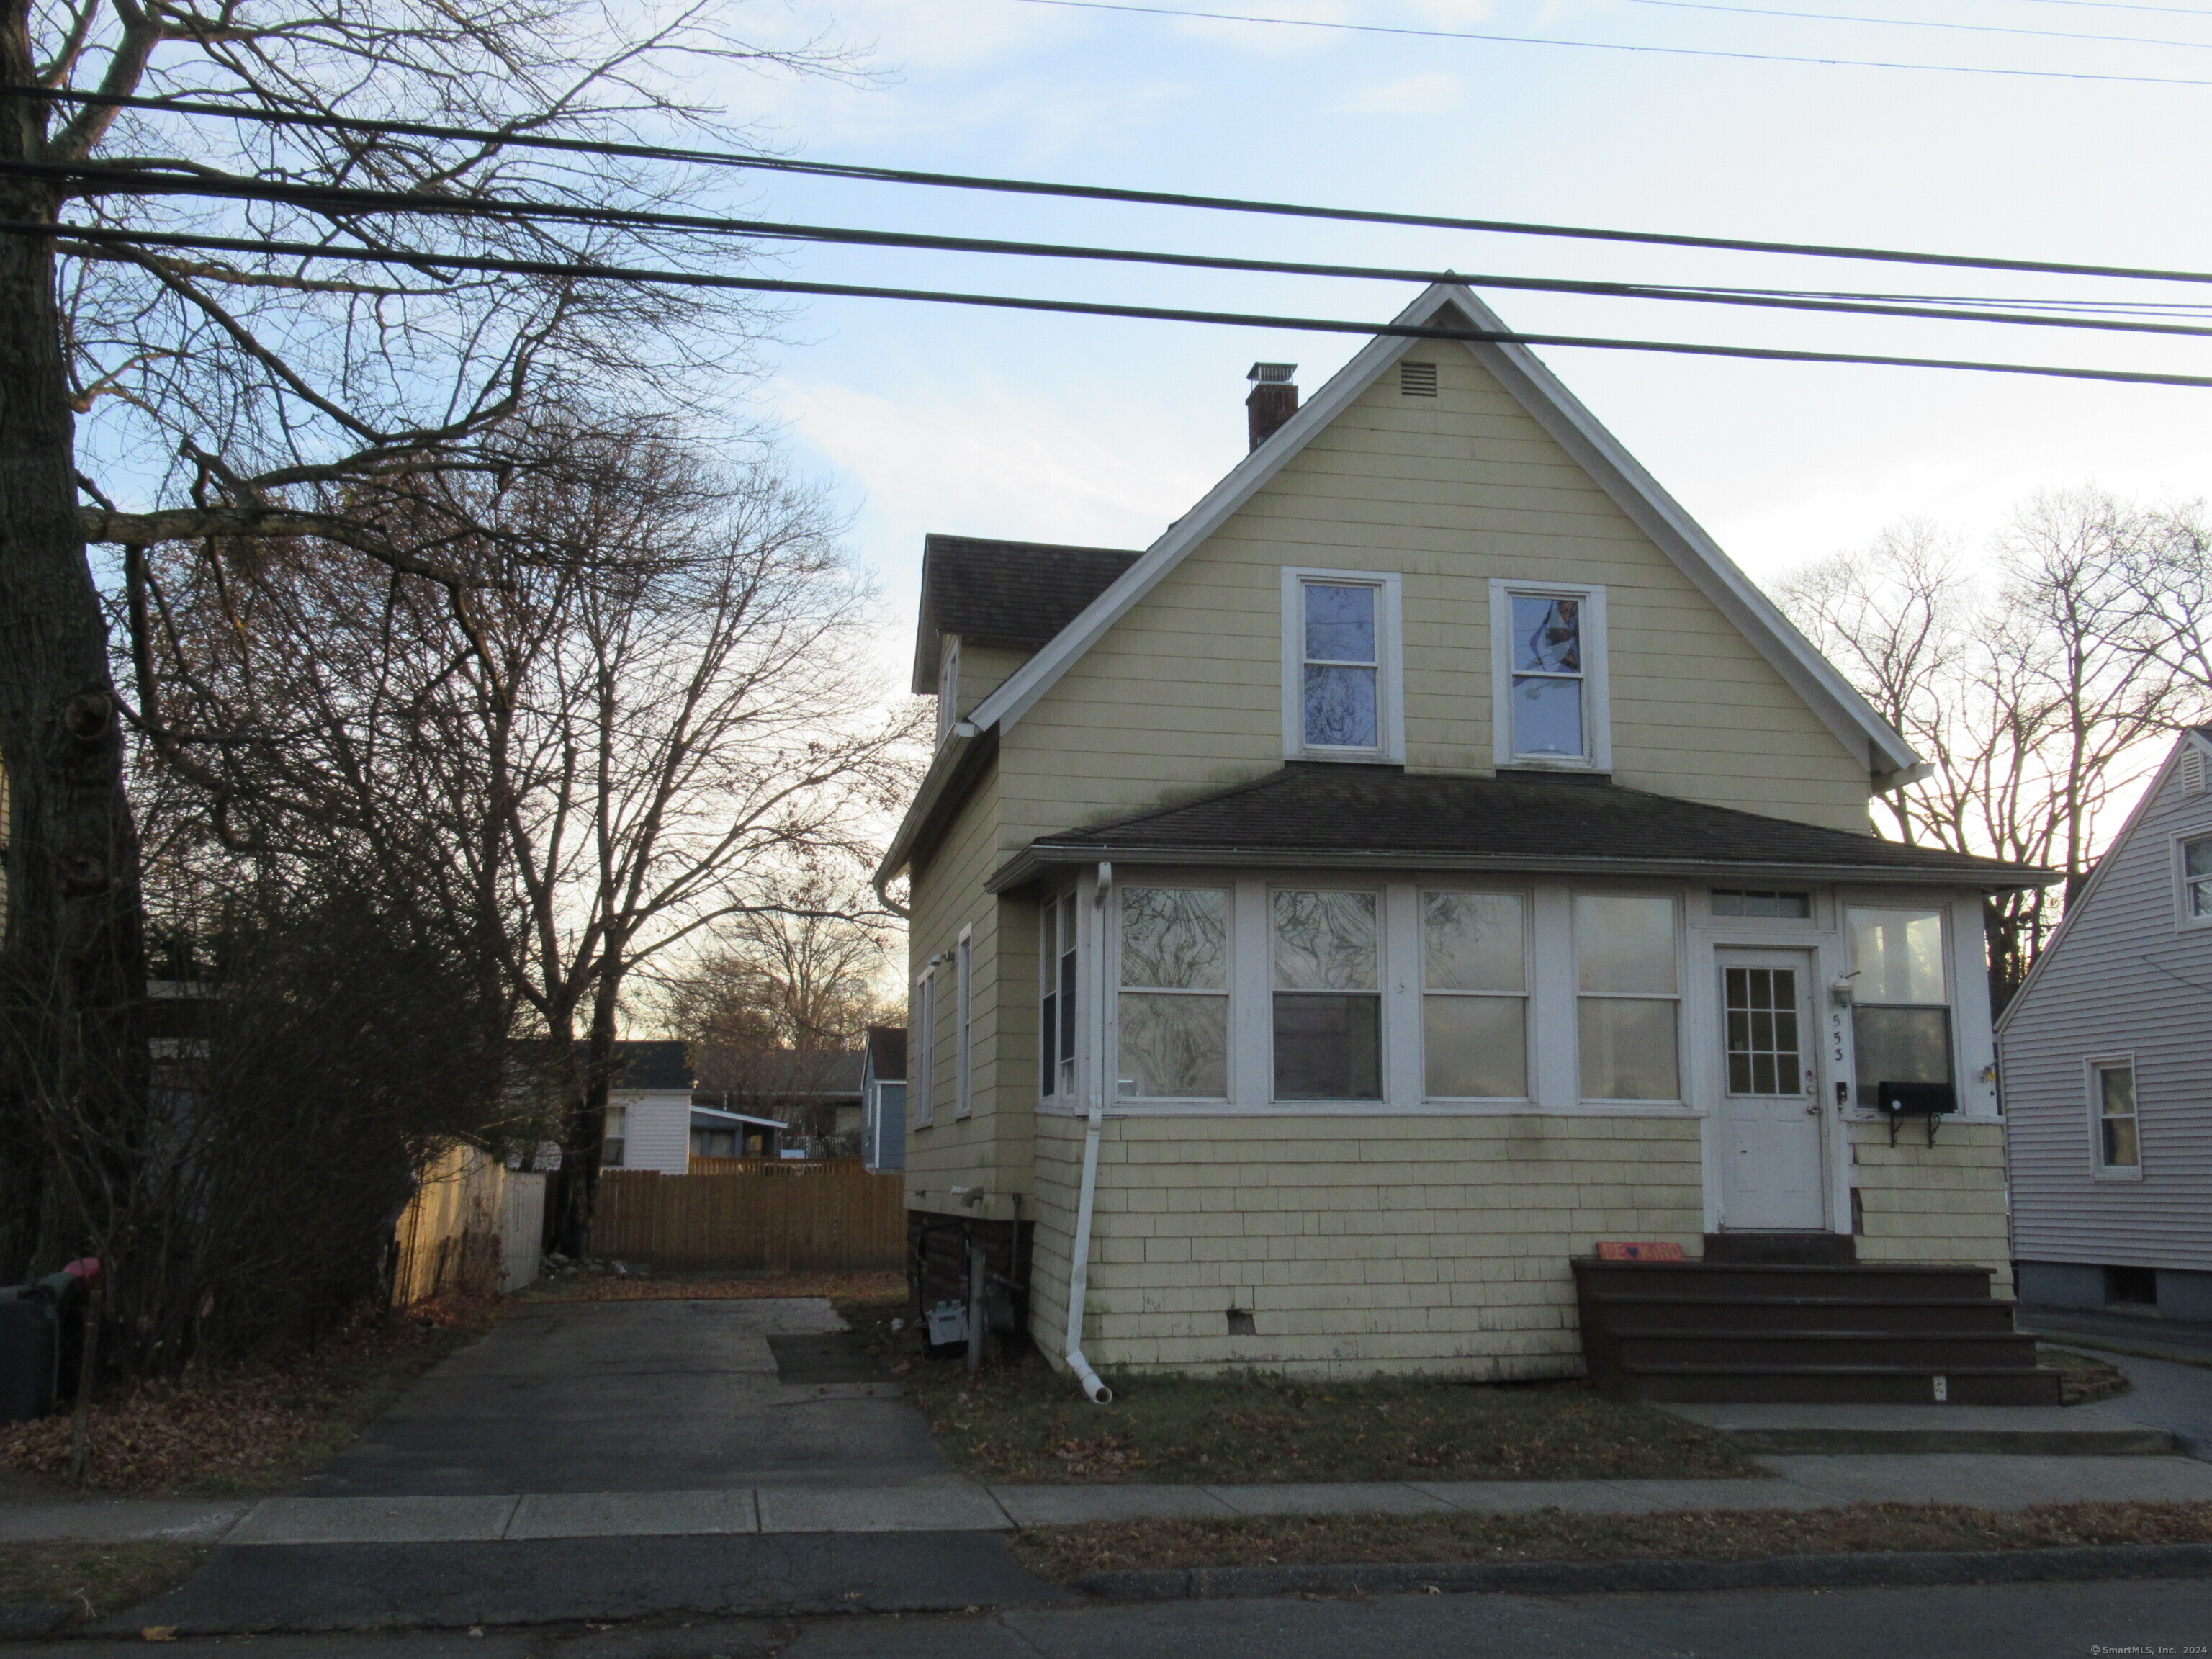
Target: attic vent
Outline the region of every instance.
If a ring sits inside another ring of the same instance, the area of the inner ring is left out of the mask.
[[[1437,366],[1433,362],[1402,362],[1398,365],[1401,392],[1402,396],[1434,398],[1437,395]]]
[[[2184,793],[2193,795],[2204,794],[2207,789],[2207,766],[2205,753],[2192,742],[2185,748],[2181,762],[2181,778]]]

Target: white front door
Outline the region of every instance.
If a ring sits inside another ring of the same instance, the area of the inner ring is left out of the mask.
[[[1824,1124],[1814,1064],[1811,998],[1813,961],[1808,951],[1723,950],[1717,952],[1720,981],[1722,1101],[1719,1119],[1723,1164],[1723,1226],[1731,1231],[1821,1230],[1826,1220],[1822,1191]]]

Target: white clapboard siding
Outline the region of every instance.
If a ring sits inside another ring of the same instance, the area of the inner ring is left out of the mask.
[[[2009,1129],[2014,1256],[2021,1260],[2212,1271],[2212,928],[2179,926],[2175,840],[2212,831],[2212,804],[2197,738],[2184,737],[2129,827],[2106,856],[2075,910],[2005,1018],[2001,1036],[2003,1094]],[[2097,1178],[2087,1074],[2089,1058],[2130,1054],[2135,1057],[2142,1172],[2140,1181]]]
[[[626,1108],[626,1141],[623,1168],[680,1175],[688,1173],[690,1166],[690,1121],[691,1097],[689,1091],[615,1091],[611,1102]]]

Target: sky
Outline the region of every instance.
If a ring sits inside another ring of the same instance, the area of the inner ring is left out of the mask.
[[[2212,270],[2212,221],[2198,210],[2212,165],[2212,5],[2118,6],[2097,0],[1778,0],[1692,6],[1680,0],[1189,0],[1217,12],[1519,37],[1512,42],[1340,32],[993,0],[750,0],[724,13],[732,31],[782,44],[818,37],[848,48],[868,73],[849,79],[703,72],[692,91],[784,152],[813,160],[1512,221],[2186,270]],[[825,298],[793,306],[750,399],[801,471],[827,486],[851,515],[850,547],[883,588],[888,676],[902,676],[927,532],[1142,548],[1243,453],[1245,371],[1255,360],[1295,362],[1309,392],[1357,349],[1357,337]],[[2094,484],[2152,501],[2211,493],[2212,390],[1549,348],[1539,355],[1759,580],[1919,516],[1979,543],[2033,491]],[[879,228],[1506,275],[1968,295],[2207,301],[2198,288],[1339,223],[755,174],[744,204],[768,218]],[[1942,322],[1851,319],[1494,290],[1485,296],[1512,326],[1548,331],[2212,374],[2212,342]],[[1419,291],[1415,283],[1150,270],[1050,259],[787,246],[765,250],[778,273],[817,280],[1385,320]],[[1579,47],[1568,41],[1776,57],[1848,58],[2203,85],[1881,69]]]

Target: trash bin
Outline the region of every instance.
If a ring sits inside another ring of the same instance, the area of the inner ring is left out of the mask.
[[[56,1293],[43,1285],[0,1287],[0,1421],[15,1421],[45,1416],[53,1411],[57,1396],[59,1328]]]

